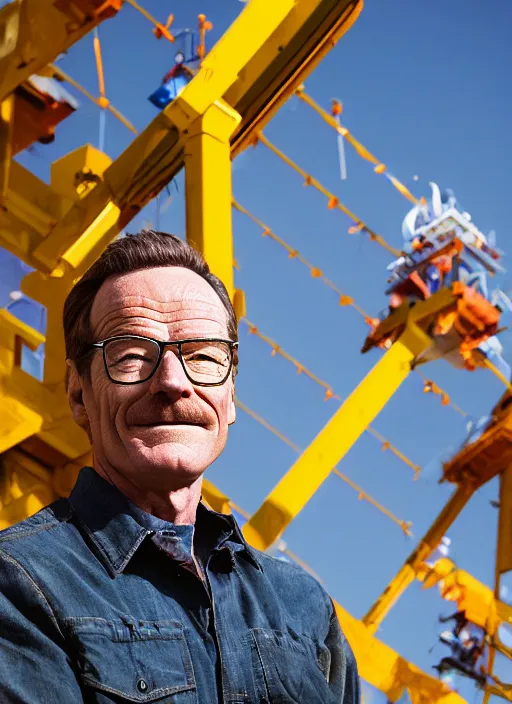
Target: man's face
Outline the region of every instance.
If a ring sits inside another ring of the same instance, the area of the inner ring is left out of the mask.
[[[111,468],[141,489],[172,490],[190,484],[220,455],[226,443],[228,426],[235,418],[233,381],[231,375],[222,387],[195,387],[187,378],[174,347],[166,348],[155,376],[144,383],[124,386],[112,383],[106,375],[101,349],[92,353],[90,381],[81,377],[82,408],[85,412],[96,462],[107,471]],[[215,292],[203,278],[186,268],[167,267],[142,270],[109,278],[101,287],[96,296],[91,313],[91,324],[96,341],[123,334],[138,335],[166,341],[194,338],[217,338],[228,339],[226,310]],[[76,388],[77,374],[72,374],[69,393],[72,409],[77,397]]]

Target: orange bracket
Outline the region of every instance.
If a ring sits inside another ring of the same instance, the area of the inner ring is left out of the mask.
[[[199,45],[197,51],[198,55],[201,60],[205,58],[204,57],[206,52],[205,45],[205,38],[206,32],[211,30],[213,27],[212,23],[206,20],[206,16],[203,14],[198,15],[199,27]]]

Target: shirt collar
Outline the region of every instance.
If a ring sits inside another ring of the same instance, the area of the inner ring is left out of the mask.
[[[98,557],[105,566],[112,577],[123,572],[132,557],[145,538],[153,533],[166,535],[173,534],[183,539],[185,546],[191,547],[193,538],[194,526],[177,525],[160,519],[145,512],[127,499],[121,491],[104,479],[90,467],[83,467],[80,472],[69,499],[82,527],[89,538]],[[216,513],[200,503],[197,510],[196,525],[199,535],[208,535],[210,550],[219,549],[228,539],[238,545],[236,550],[243,550],[250,561],[260,570],[261,566],[254,550],[248,546],[233,516]]]

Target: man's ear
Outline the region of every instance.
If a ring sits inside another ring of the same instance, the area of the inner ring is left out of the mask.
[[[82,381],[77,371],[75,364],[72,360],[65,360],[68,366],[67,383],[67,396],[73,419],[77,424],[89,434],[89,421],[83,400],[83,394]]]
[[[231,383],[231,393],[230,397],[227,418],[229,426],[235,423],[236,417],[235,393],[235,384],[233,379]]]

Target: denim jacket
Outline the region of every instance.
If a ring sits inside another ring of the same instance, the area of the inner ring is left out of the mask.
[[[0,703],[61,704],[80,702],[151,702],[183,704],[290,704],[358,704],[359,682],[353,654],[340,629],[329,597],[317,582],[301,568],[260,553],[248,546],[233,518],[211,512],[200,503],[195,527],[171,524],[144,513],[90,468],[83,468],[69,499],[61,499],[28,519],[0,533]]]

